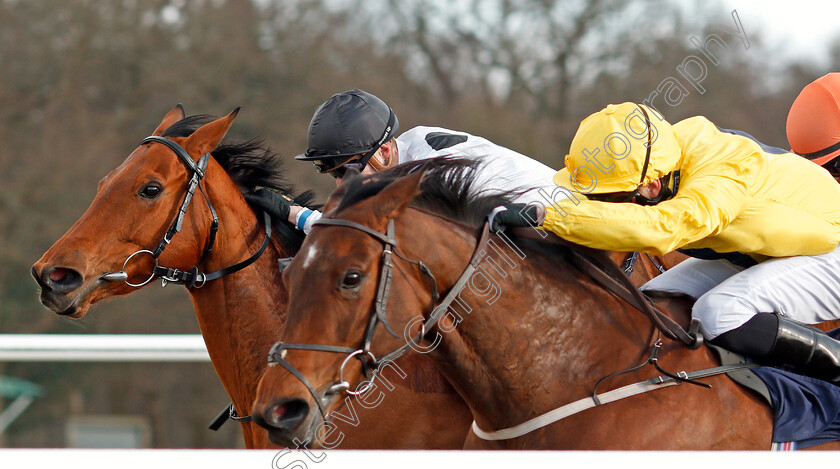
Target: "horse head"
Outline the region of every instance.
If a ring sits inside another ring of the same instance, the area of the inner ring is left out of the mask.
[[[296,440],[332,447],[340,441],[330,416],[344,421],[358,409],[370,408],[388,397],[383,392],[393,388],[391,381],[406,378],[395,358],[411,350],[404,336],[416,334],[420,321],[411,312],[431,313],[439,290],[459,274],[460,266],[426,265],[414,259],[447,258],[457,250],[470,250],[475,241],[473,228],[464,228],[443,247],[421,243],[419,237],[441,223],[441,216],[408,207],[422,192],[425,170],[435,166],[427,162],[401,169],[408,175],[384,174],[367,178],[349,175],[329,198],[323,218],[317,222],[283,275],[290,297],[287,320],[281,340],[271,352],[268,367],[263,373],[252,415],[278,441]],[[461,161],[453,161],[448,168],[467,169]],[[445,171],[446,163],[438,161],[436,171]],[[411,345],[421,349],[421,339]]]
[[[129,155],[125,161],[99,182],[96,196],[86,212],[32,267],[32,273],[41,288],[41,300],[44,305],[61,315],[77,318],[84,316],[92,304],[111,296],[128,294],[151,278],[154,265],[160,264],[188,271],[200,260],[195,257],[196,247],[203,247],[208,243],[213,217],[208,204],[192,204],[193,209],[184,214],[176,242],[166,246],[171,239],[160,244],[184,205],[185,194],[194,175],[190,164],[198,165],[202,156],[214,150],[219,144],[236,117],[238,109],[226,116],[203,125],[189,136],[174,136],[178,130],[172,126],[184,119],[184,109],[179,105],[166,115],[153,134],[154,138],[170,140],[185,150],[184,157],[177,156],[167,146],[148,139]],[[212,159],[202,171],[209,172],[220,170]],[[123,273],[124,282],[112,281],[108,274]],[[160,246],[169,247],[156,258],[153,254]]]

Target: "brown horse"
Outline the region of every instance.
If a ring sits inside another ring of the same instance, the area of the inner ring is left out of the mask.
[[[292,256],[301,241],[290,234],[275,235],[257,258],[265,239],[265,226],[246,203],[241,193],[260,186],[283,190],[277,158],[254,142],[227,144],[221,142],[237,113],[212,121],[200,115],[186,118],[180,105],[167,114],[153,134],[185,149],[185,155],[159,139],[147,139],[117,168],[100,181],[97,195],[86,212],[33,266],[32,272],[41,287],[41,302],[60,315],[80,319],[94,303],[113,296],[129,294],[148,279],[160,275],[178,284],[186,282],[214,368],[240,415],[247,414],[254,401],[259,376],[265,365],[266,354],[280,335],[288,299],[281,282],[277,259]],[[403,365],[410,377],[396,386],[393,399],[381,408],[369,411],[357,432],[348,433],[344,448],[461,448],[470,420],[469,411],[451,387],[438,376],[427,358],[417,357]],[[247,447],[270,447],[266,432],[253,423],[241,424]],[[398,423],[379,417],[402,411],[414,424],[411,429],[396,432]],[[251,258],[257,259],[251,265],[211,281],[212,274]],[[183,203],[196,167],[204,174],[195,187],[193,203]],[[445,416],[425,411],[431,408],[447,409]],[[185,210],[178,232],[175,227],[180,209]],[[201,170],[201,156],[213,152]],[[156,259],[151,254],[162,248]],[[212,273],[201,277],[199,271]],[[161,242],[166,236],[172,243]]]
[[[356,409],[382,401],[384,387],[401,376],[389,359],[410,347],[428,354],[468,404],[478,428],[486,433],[513,427],[558,407],[589,397],[599,379],[645,361],[658,334],[648,319],[592,282],[568,263],[565,250],[525,239],[493,240],[505,249],[487,249],[480,265],[471,264],[484,214],[507,200],[494,196],[466,198],[458,180],[469,186],[469,176],[443,177],[432,168],[421,166],[404,178],[382,174],[369,178],[348,178],[329,199],[323,222],[316,225],[283,275],[290,297],[285,330],[260,383],[254,413],[271,412],[277,433],[288,439],[312,436],[327,447],[336,441],[331,421],[346,419]],[[703,379],[712,389],[687,384],[672,386],[591,408],[516,438],[490,442],[470,433],[465,446],[474,448],[633,449],[769,449],[773,416],[761,399],[721,375]],[[718,366],[707,349],[693,351],[675,343],[666,343],[657,360],[664,369],[694,371]],[[662,375],[650,365],[609,379],[598,388],[601,393]],[[456,300],[438,322],[428,323],[437,298],[456,292]],[[477,267],[463,289],[455,285],[470,265]],[[379,322],[388,322],[396,337],[379,328],[374,335],[369,330]],[[687,307],[673,315],[687,327]],[[343,394],[350,388],[361,392],[354,401]],[[409,432],[414,422],[394,415]],[[363,367],[377,370],[363,379]],[[384,314],[383,301],[392,306]],[[366,353],[345,353],[358,348]]]

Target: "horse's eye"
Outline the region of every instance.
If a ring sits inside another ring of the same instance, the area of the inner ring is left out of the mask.
[[[341,288],[348,289],[354,289],[358,287],[361,283],[364,277],[362,273],[356,270],[351,270],[345,274],[340,283]]]
[[[153,199],[160,195],[162,189],[159,185],[155,184],[149,184],[142,189],[139,193],[140,196],[144,198]]]

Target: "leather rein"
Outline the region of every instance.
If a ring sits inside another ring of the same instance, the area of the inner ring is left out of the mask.
[[[414,343],[424,339],[460,293],[487,253],[491,232],[489,223],[484,222],[478,242],[469,263],[459,278],[442,301],[438,303],[437,281],[427,266],[420,261],[408,259],[397,251],[397,242],[394,231],[395,220],[390,218],[385,235],[359,223],[341,219],[320,218],[312,226],[337,226],[361,231],[383,243],[382,261],[376,298],[364,338],[360,348],[330,345],[277,342],[270,351],[268,357],[269,366],[281,365],[304,384],[314,399],[324,420],[328,419],[325,404],[326,397],[332,394],[347,393],[351,395],[359,395],[367,391],[380,367],[404,354],[413,345],[408,343],[377,359],[370,349],[372,339],[379,323],[383,324],[387,331],[395,336],[387,321],[386,310],[394,264],[392,258],[393,254],[415,265],[429,279],[432,289],[431,313],[421,326]],[[650,318],[653,323],[668,338],[679,341],[691,348],[698,348],[702,343],[702,336],[696,332],[700,322],[693,322],[688,332],[669,317],[653,306],[615,263],[602,251],[583,247],[566,241],[552,234],[525,228],[511,230],[518,237],[557,244],[566,247],[572,264],[592,278],[604,288],[619,297]],[[339,371],[339,380],[326,386],[322,396],[301,372],[285,359],[286,353],[290,349],[347,354]],[[349,382],[343,379],[344,369],[349,360],[354,357],[361,360],[364,373],[367,381],[360,384],[356,391],[351,391]]]
[[[614,294],[650,318],[656,327],[669,339],[680,342],[691,349],[696,349],[703,345],[703,337],[698,332],[700,324],[699,319],[693,318],[687,331],[667,315],[654,306],[629,279],[626,271],[616,265],[608,256],[605,251],[590,248],[569,242],[552,233],[544,231],[537,231],[531,228],[512,228],[511,233],[516,237],[557,244],[566,247],[569,255],[568,259],[573,265],[591,278],[608,291]]]
[[[196,163],[183,147],[171,140],[158,136],[149,136],[141,141],[140,146],[149,143],[160,143],[172,150],[192,173],[183,201],[170,226],[163,238],[153,250],[141,249],[130,255],[125,261],[121,271],[104,274],[101,279],[105,281],[121,281],[132,287],[139,288],[157,278],[161,278],[162,287],[169,283],[182,284],[190,288],[200,288],[208,281],[217,279],[238,271],[254,263],[267,248],[271,235],[271,221],[268,213],[263,213],[265,229],[265,237],[259,249],[250,257],[243,261],[208,274],[199,271],[199,267],[207,258],[213,249],[219,225],[219,218],[201,183],[204,177],[210,156],[207,152]],[[186,212],[193,198],[196,188],[200,191],[210,210],[213,219],[208,240],[198,261],[192,269],[187,271],[161,266],[158,262],[159,257],[175,235],[181,231]],[[154,258],[155,265],[149,277],[141,283],[129,283],[126,267],[133,257],[145,254]]]

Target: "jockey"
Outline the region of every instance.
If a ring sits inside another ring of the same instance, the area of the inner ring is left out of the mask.
[[[793,152],[802,156],[825,168],[840,182],[840,73],[829,73],[806,86],[794,101],[788,115],[786,127],[787,138]]]
[[[477,181],[477,188],[489,191],[528,190],[516,198],[517,202],[534,203],[547,199],[556,187],[553,181],[555,170],[522,154],[495,144],[481,137],[437,127],[415,127],[395,138],[399,125],[397,117],[388,105],[372,94],[357,89],[336,94],[317,108],[309,126],[307,151],[295,159],[313,162],[319,172],[332,175],[338,184],[348,169],[355,169],[364,174],[372,174],[402,163],[444,156],[480,158],[483,163]],[[307,233],[315,221],[321,217],[321,213],[292,204],[280,194],[262,189],[245,196],[249,203],[263,208],[277,220],[285,220]],[[541,197],[539,189],[546,191]]]
[[[691,315],[701,320],[701,333],[712,343],[767,363],[795,365],[801,373],[840,384],[840,343],[808,325],[840,318],[840,187],[824,169],[790,153],[760,144],[745,133],[720,129],[704,117],[691,117],[672,126],[649,107],[630,103],[609,106],[582,121],[566,158],[566,167],[555,175],[556,184],[576,189],[580,196],[546,207],[542,226],[567,240],[601,250],[641,251],[659,255],[678,249],[692,257],[648,282],[641,290],[651,293],[684,294],[696,300]],[[502,224],[525,226],[522,207],[513,203],[497,216]]]

